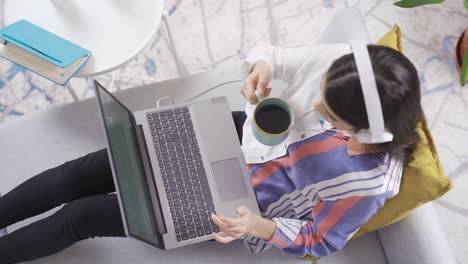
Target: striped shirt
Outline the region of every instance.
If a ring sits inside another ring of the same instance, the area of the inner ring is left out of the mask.
[[[403,166],[401,162],[393,158],[387,153],[371,153],[350,156],[347,151],[347,138],[331,132],[324,132],[289,145],[286,155],[263,163],[249,164],[250,174],[262,216],[276,222],[276,229],[271,239],[267,241],[254,237],[246,236],[243,241],[245,246],[249,248],[253,253],[258,253],[274,245],[295,256],[302,256],[309,254],[319,257],[324,256],[340,250],[358,229],[363,225],[384,205],[385,201],[398,193],[401,179]]]

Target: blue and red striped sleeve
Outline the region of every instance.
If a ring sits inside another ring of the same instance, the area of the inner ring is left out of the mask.
[[[298,256],[304,256],[308,254],[318,257],[325,256],[342,249],[350,237],[376,213],[384,204],[386,199],[393,195],[389,192],[378,195],[368,196],[354,196],[333,201],[320,201],[312,210],[312,215],[314,220],[302,220],[283,218],[272,218],[276,223],[276,229],[273,235],[268,242],[276,247],[283,248],[285,252]]]

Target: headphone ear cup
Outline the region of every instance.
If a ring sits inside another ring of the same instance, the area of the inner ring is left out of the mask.
[[[360,130],[356,133],[354,135],[360,143],[367,144],[371,144],[372,135],[370,131],[371,130],[367,130],[361,129],[363,130]]]
[[[393,134],[389,131],[386,128],[379,139],[374,137],[369,129],[361,129],[354,135],[360,143],[367,144],[373,144],[384,143],[393,141]]]
[[[384,141],[380,143],[390,142],[394,141],[393,140],[394,135],[389,131],[386,128],[383,133],[383,139]]]

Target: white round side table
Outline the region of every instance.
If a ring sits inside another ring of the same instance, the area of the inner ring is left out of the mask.
[[[75,76],[80,77],[88,77],[103,74],[117,69],[135,57],[149,43],[159,30],[163,8],[163,0],[4,0],[3,7],[4,24],[8,25],[22,19],[25,19],[91,51],[92,55],[88,62],[83,66]],[[76,93],[73,98],[77,100]]]

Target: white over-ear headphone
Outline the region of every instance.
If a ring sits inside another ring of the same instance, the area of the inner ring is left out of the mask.
[[[385,128],[382,109],[375,78],[369,54],[366,43],[362,40],[351,40],[350,42],[357,68],[364,98],[367,115],[368,115],[369,129],[361,129],[354,135],[360,143],[371,144],[390,142],[393,140],[393,135],[389,130]]]

